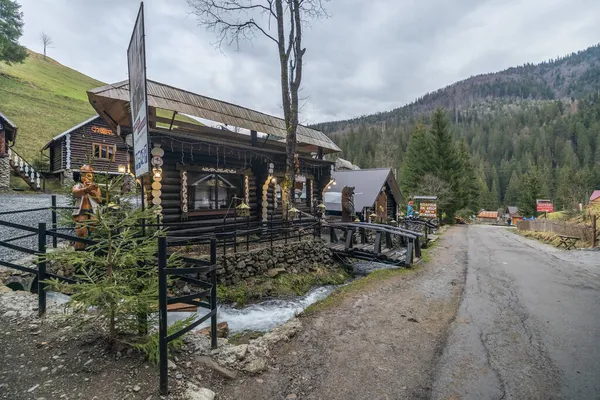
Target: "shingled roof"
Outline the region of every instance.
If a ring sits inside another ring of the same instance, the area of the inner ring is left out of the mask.
[[[285,143],[287,131],[285,123],[283,119],[244,107],[201,95],[153,81],[147,80],[149,107],[159,108],[197,117],[232,126],[264,133],[276,140]],[[129,81],[122,81],[117,83],[101,87],[88,91],[88,97],[92,105],[100,115],[108,117],[107,122],[124,126],[130,126],[129,98]],[[322,132],[299,124],[297,131],[297,141],[299,151],[308,152],[316,152],[320,146],[326,154],[342,151],[333,141]]]

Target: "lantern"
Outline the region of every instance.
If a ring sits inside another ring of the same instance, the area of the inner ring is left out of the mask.
[[[317,209],[317,214],[319,217],[323,217],[325,214],[326,210],[326,206],[322,202],[316,207]]]
[[[300,215],[300,211],[294,207],[293,207],[288,210],[288,219],[295,220]]]
[[[250,207],[244,202],[243,202],[235,208],[238,216],[243,217],[249,217],[250,215]]]
[[[360,220],[357,216],[354,221],[355,223],[359,223],[360,221]]]

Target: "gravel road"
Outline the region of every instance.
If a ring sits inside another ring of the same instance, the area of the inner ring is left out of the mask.
[[[51,196],[42,194],[22,194],[4,193],[0,195],[0,212],[18,210],[32,209],[51,206]],[[37,227],[39,222],[51,223],[51,213],[48,209],[44,211],[40,211],[5,215],[0,215],[0,220],[21,224],[33,227]],[[0,260],[11,261],[16,259],[23,258],[25,254],[6,248],[0,246]],[[13,237],[21,236],[28,233],[18,229],[0,226],[0,240],[4,240]],[[13,244],[31,249],[37,249],[38,244],[38,240],[37,236],[30,237],[11,242]],[[68,200],[65,196],[58,196],[57,200],[58,206],[65,206]]]
[[[451,327],[451,333],[435,374],[432,399],[600,399],[600,252],[579,250],[567,252],[519,236],[502,228],[473,226],[468,228],[468,272],[464,294],[457,317]]]
[[[360,292],[347,297],[339,306],[302,318],[305,327],[297,337],[274,352],[274,365],[259,377],[234,381],[219,395],[226,399],[452,399],[600,399],[600,252],[576,250],[567,252],[522,237],[502,227],[458,226],[449,229],[432,250],[431,261],[418,271],[375,282]]]

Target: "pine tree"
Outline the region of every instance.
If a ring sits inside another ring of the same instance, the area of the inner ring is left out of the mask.
[[[431,140],[426,127],[420,122],[415,125],[414,130],[409,140],[401,170],[401,177],[400,184],[406,196],[415,195],[424,176],[428,173],[432,171],[431,156],[433,150]]]
[[[536,200],[542,197],[543,186],[540,172],[537,167],[531,166],[528,172],[524,175],[521,194],[519,198],[519,209],[524,217],[533,216],[537,216],[536,205]]]
[[[28,55],[24,46],[19,45],[18,41],[23,33],[23,14],[19,11],[20,6],[16,1],[10,0],[0,0],[0,62],[5,62],[9,64],[14,63],[22,63]]]
[[[516,171],[513,171],[508,184],[505,195],[504,202],[505,205],[516,205],[519,199],[521,190],[521,182],[518,176]]]
[[[74,276],[80,281],[76,284],[67,285],[55,280],[48,281],[49,287],[72,294],[66,305],[73,311],[72,317],[82,317],[84,323],[108,329],[108,337],[112,342],[120,335],[134,335],[140,331],[138,315],[156,313],[158,304],[158,276],[156,270],[157,238],[163,234],[161,231],[147,232],[145,236],[141,234],[140,227],[143,220],[153,220],[155,216],[152,210],[142,210],[133,206],[133,202],[120,194],[121,179],[116,179],[108,182],[104,203],[86,224],[90,233],[88,238],[97,243],[86,247],[85,251],[76,251],[71,247],[64,247],[47,255],[47,260],[53,264],[75,272]],[[176,257],[171,257],[169,266],[179,266]],[[95,311],[91,317],[87,311],[93,307]]]
[[[464,209],[463,208],[473,212],[477,211],[478,207],[479,198],[477,179],[474,166],[470,156],[467,144],[464,138],[460,142],[458,148],[458,157],[460,164],[462,173],[459,187],[460,189],[459,197],[461,201],[461,204],[459,208]]]

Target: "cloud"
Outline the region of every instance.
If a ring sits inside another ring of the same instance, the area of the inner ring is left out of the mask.
[[[311,22],[305,30],[304,44],[307,49],[301,96],[303,100],[301,121],[307,123],[346,118],[382,111],[401,106],[428,92],[476,74],[495,71],[528,62],[538,62],[585,48],[598,42],[597,27],[600,23],[600,2],[593,0],[333,0],[326,4],[331,18]],[[148,70],[149,78],[205,95],[281,116],[280,76],[277,52],[272,42],[259,36],[251,43],[243,43],[239,52],[232,48],[218,49],[213,45],[217,37],[198,25],[185,0],[145,0]],[[43,30],[52,37],[55,46],[47,53],[60,62],[104,82],[116,82],[127,78],[126,52],[139,3],[135,0],[20,0],[25,18],[25,31],[21,42],[32,50],[41,51],[39,36]]]

